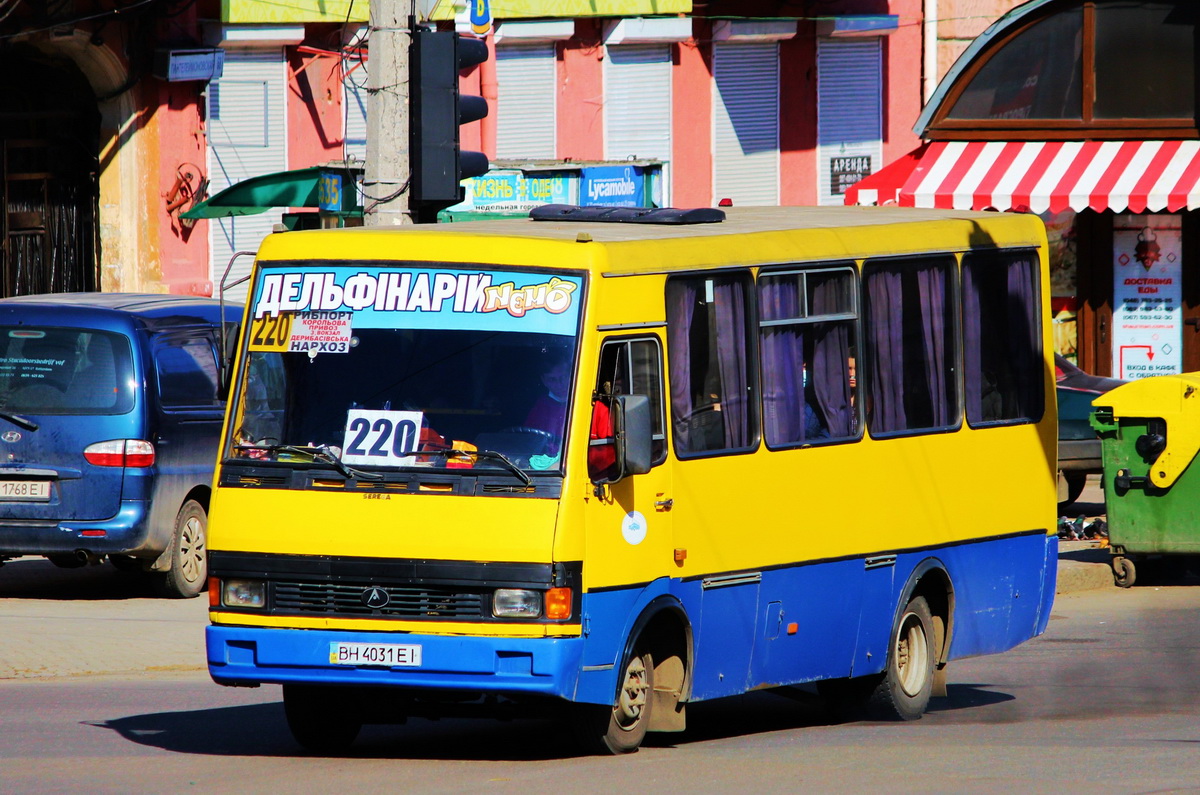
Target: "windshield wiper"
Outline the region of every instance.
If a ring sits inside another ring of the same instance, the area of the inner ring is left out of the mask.
[[[281,452],[303,455],[315,462],[329,463],[344,477],[362,480],[380,480],[383,476],[378,473],[368,472],[348,466],[326,445],[314,446],[301,446],[282,444],[273,444],[269,445],[242,445],[255,449],[262,449],[273,455]]]
[[[532,486],[532,480],[528,474],[502,453],[490,450],[479,450],[471,451],[452,449],[451,450],[441,451],[448,457],[454,455],[465,457],[477,457],[500,461],[528,487]]]
[[[8,421],[17,426],[30,431],[36,431],[40,428],[39,424],[21,416],[7,412],[0,412],[0,418]]]

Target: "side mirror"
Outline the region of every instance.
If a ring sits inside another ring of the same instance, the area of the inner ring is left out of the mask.
[[[650,471],[652,459],[652,430],[650,402],[646,395],[619,395],[614,398],[614,420],[616,455],[618,470],[616,481],[630,475],[643,474]]]

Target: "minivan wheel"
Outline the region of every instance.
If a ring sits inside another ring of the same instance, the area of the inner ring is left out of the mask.
[[[193,598],[205,588],[207,577],[207,543],[206,539],[207,517],[204,508],[195,500],[187,500],[177,516],[170,554],[170,566],[168,570],[161,572],[158,585],[162,595],[171,597]]]

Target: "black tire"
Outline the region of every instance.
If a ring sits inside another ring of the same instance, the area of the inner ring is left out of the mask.
[[[589,753],[618,755],[637,751],[644,739],[651,716],[653,688],[653,660],[648,652],[636,651],[628,658],[623,668],[621,685],[612,707],[584,704],[572,705],[572,728],[583,749]]]
[[[1062,474],[1067,486],[1067,494],[1066,499],[1062,502],[1058,503],[1058,510],[1060,514],[1064,510],[1076,501],[1081,495],[1086,485],[1087,479],[1087,474],[1083,472],[1063,472]]]
[[[324,754],[344,752],[351,746],[361,730],[362,724],[361,712],[354,701],[336,688],[305,685],[284,684],[283,691],[285,714],[288,726],[295,740],[306,750]]]
[[[157,588],[163,596],[175,598],[194,598],[205,589],[207,578],[207,516],[204,508],[195,500],[187,500],[177,514],[170,552],[170,565],[168,570],[159,573]]]
[[[926,710],[932,691],[937,658],[935,643],[936,636],[932,614],[924,597],[916,596],[905,607],[892,630],[885,672],[871,696],[868,707],[872,716],[884,719],[918,720]]]
[[[1130,588],[1135,582],[1137,578],[1136,568],[1133,562],[1129,559],[1125,557],[1115,557],[1111,560],[1114,577],[1114,582],[1116,586],[1124,588]]]

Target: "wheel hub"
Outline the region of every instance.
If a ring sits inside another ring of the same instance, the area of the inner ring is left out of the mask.
[[[647,699],[648,685],[645,666],[641,657],[635,657],[630,662],[626,669],[623,683],[614,712],[618,724],[623,728],[627,729],[637,724],[645,710]]]

